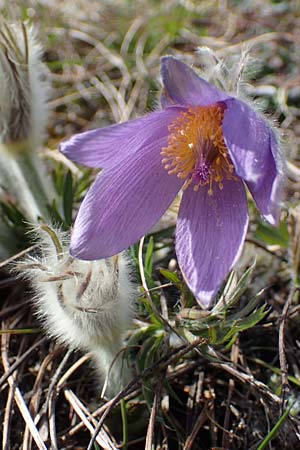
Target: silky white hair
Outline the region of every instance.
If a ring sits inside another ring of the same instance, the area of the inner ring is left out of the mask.
[[[121,352],[124,347],[124,335],[129,327],[133,312],[133,301],[136,295],[136,288],[131,278],[131,268],[127,255],[122,253],[110,258],[94,261],[85,261],[74,258],[68,253],[69,235],[58,230],[54,230],[47,226],[43,226],[35,230],[40,256],[28,256],[18,264],[17,269],[21,276],[29,280],[34,292],[33,300],[37,309],[37,313],[48,335],[72,349],[77,349],[87,352],[92,352],[95,366],[103,381],[108,375],[106,396],[113,396],[129,378],[129,371]]]
[[[207,81],[214,84],[219,88],[234,96],[244,100],[248,100],[247,91],[247,81],[254,76],[258,68],[259,63],[251,54],[251,47],[246,45],[240,50],[242,51],[223,57],[219,57],[218,54],[208,47],[198,47],[197,52],[198,59],[203,69],[200,71],[200,75]]]
[[[48,117],[48,109],[47,102],[50,92],[47,67],[42,61],[42,48],[38,42],[33,27],[26,23],[9,23],[1,18],[0,47],[0,138],[2,143],[12,143],[30,140],[34,147],[40,144],[44,136],[45,127]]]
[[[42,60],[42,49],[36,38],[36,33],[30,25],[22,22],[16,23],[10,23],[0,17],[0,196],[5,197],[7,193],[28,221],[36,222],[40,216],[49,221],[50,215],[46,205],[51,203],[56,196],[52,181],[48,174],[44,163],[37,153],[38,147],[43,141],[49,110],[47,100],[50,95],[50,84],[48,78],[48,70]]]

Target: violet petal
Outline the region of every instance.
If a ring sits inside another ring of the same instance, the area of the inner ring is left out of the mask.
[[[200,106],[206,106],[230,98],[230,96],[216,87],[198,76],[190,67],[174,57],[170,56],[161,57],[161,74],[164,87],[161,98],[162,107],[166,107],[172,105],[191,106],[195,105]]]
[[[255,111],[246,104],[236,99],[230,99],[225,102],[227,108],[225,111],[223,122],[223,129],[224,139],[237,174],[240,177],[245,181],[259,209],[266,219],[275,225],[278,214],[282,175],[279,167],[279,147],[274,133],[266,121]]]
[[[165,114],[163,119],[152,132],[154,138],[138,150],[133,157],[128,151],[124,158],[112,168],[106,169],[99,175],[86,196],[81,206],[75,223],[71,241],[71,254],[78,258],[90,260],[108,257],[122,251],[142,237],[158,220],[174,199],[183,184],[176,176],[168,174],[162,163],[161,148],[167,144],[168,122],[178,114],[174,111]]]
[[[265,214],[265,218],[273,225],[277,225],[279,220],[280,206],[282,199],[283,187],[284,175],[283,177],[285,163],[281,148],[280,147],[279,140],[273,130],[271,130],[270,143],[272,154],[273,154],[277,172],[275,176],[274,182],[272,186],[272,189],[269,202],[268,207],[269,214]],[[256,199],[258,195],[256,192],[255,197],[256,203],[259,203]]]
[[[224,279],[240,255],[248,226],[248,215],[245,189],[241,180],[225,180],[222,181],[224,186],[221,191],[215,183],[213,187],[213,195],[208,194],[209,186],[203,186],[196,192],[190,187],[184,192],[179,212],[176,231],[176,250],[180,267],[187,283],[202,307],[206,308],[210,306],[214,296]]]
[[[98,168],[108,168],[114,166],[120,159],[125,158],[128,154],[132,154],[143,146],[148,144],[153,138],[160,139],[162,131],[164,133],[165,129],[160,126],[161,122],[165,122],[167,116],[165,111],[158,111],[147,114],[143,117],[119,124],[88,131],[75,135],[70,139],[62,143],[59,149],[66,157],[76,162],[89,167]],[[179,113],[180,109],[172,108],[173,112],[169,114],[175,117],[176,111]]]

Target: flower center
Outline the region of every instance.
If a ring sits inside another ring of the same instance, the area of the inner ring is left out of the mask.
[[[190,107],[187,111],[181,112],[177,118],[168,127],[170,133],[168,139],[168,146],[161,149],[161,154],[163,157],[162,162],[169,174],[176,174],[178,178],[187,180],[183,188],[187,188],[192,182],[195,192],[202,186],[209,185],[208,195],[213,195],[213,182],[217,183],[218,187],[222,189],[224,176],[228,179],[237,179],[233,174],[234,167],[231,161],[223,138],[222,123],[224,115],[224,108],[220,105],[202,107],[198,106],[194,107]]]

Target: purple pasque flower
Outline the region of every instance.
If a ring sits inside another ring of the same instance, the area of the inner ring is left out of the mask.
[[[247,186],[263,216],[274,225],[277,221],[281,180],[281,159],[279,145],[276,136],[267,121],[247,104],[220,90],[199,77],[192,69],[174,57],[166,56],[161,59],[161,74],[164,87],[161,99],[162,110],[150,113],[141,118],[76,135],[61,145],[60,149],[68,158],[90,167],[103,168],[88,192],[80,208],[74,227],[70,251],[76,257],[90,260],[108,257],[122,251],[146,234],[167,209],[182,188],[183,192],[176,228],[176,251],[179,264],[186,282],[202,306],[208,307],[221,283],[239,257],[248,227],[248,214],[246,192]]]

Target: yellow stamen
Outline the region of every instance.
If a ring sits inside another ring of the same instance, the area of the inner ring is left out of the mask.
[[[234,168],[227,151],[223,136],[222,124],[224,113],[224,109],[219,105],[200,107],[201,106],[191,107],[186,111],[181,113],[169,126],[169,131],[168,146],[161,149],[161,154],[163,157],[162,162],[170,175],[176,174],[179,179],[187,180],[184,186],[185,190],[193,181],[195,191],[199,190],[200,186],[209,185],[208,194],[213,195],[213,182],[218,184],[219,189],[223,189],[223,185],[222,181],[225,177],[228,179],[237,179],[233,174]]]

